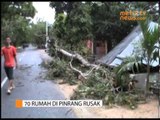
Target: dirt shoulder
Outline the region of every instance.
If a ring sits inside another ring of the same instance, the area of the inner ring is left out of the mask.
[[[159,104],[158,103],[158,99],[154,97],[147,103],[138,105],[138,108],[134,110],[129,109],[124,107],[119,106],[115,106],[111,108],[104,107],[100,108],[96,107],[94,109],[92,108],[74,108],[74,111],[79,118],[158,118],[158,108]],[[60,84],[58,85],[63,94],[65,95],[66,99],[70,99],[70,97],[74,92],[78,85]]]

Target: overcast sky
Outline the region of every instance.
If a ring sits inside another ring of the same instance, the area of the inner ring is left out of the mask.
[[[41,19],[45,21],[48,21],[49,24],[53,24],[54,20],[55,12],[55,10],[50,7],[49,6],[49,2],[33,2],[33,5],[37,11],[37,12],[33,20],[34,24],[35,23],[39,20],[37,19]]]

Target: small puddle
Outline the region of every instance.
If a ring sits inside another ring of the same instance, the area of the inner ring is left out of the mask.
[[[26,65],[21,65],[20,67],[19,65],[19,70],[25,70],[30,68],[35,65],[28,65],[30,66]]]

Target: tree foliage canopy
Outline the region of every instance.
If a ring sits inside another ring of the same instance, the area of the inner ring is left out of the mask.
[[[62,39],[68,43],[70,49],[74,50],[73,46],[73,44],[75,48],[77,48],[76,44],[88,39],[95,40],[103,40],[108,42],[109,51],[110,50],[124,38],[131,30],[137,23],[136,22],[132,22],[120,21],[119,16],[120,11],[124,10],[126,9],[126,5],[122,4],[120,4],[120,2],[73,2],[50,2],[50,7],[55,8],[56,14],[56,19],[55,23],[56,25],[59,21],[59,14],[64,14],[65,16],[65,20],[63,21],[63,29],[62,31],[62,26],[60,27],[59,27],[55,25],[53,28],[55,31],[59,31],[59,34],[55,33],[54,36],[59,39],[59,38]]]
[[[58,38],[62,39],[68,43],[70,43],[67,45],[71,45],[69,49],[72,49],[73,43],[76,49],[78,47],[74,44],[83,41],[81,40],[91,39],[95,41],[98,40],[102,40],[107,41],[108,45],[108,51],[109,51],[121,41],[124,37],[128,35],[133,28],[133,27],[137,25],[137,21],[124,21],[120,20],[120,13],[121,11],[134,10],[141,10],[146,11],[153,15],[154,20],[156,21],[157,19],[158,10],[155,6],[158,2],[127,2],[50,2],[50,7],[55,8],[56,14],[55,18],[59,17],[59,14],[63,14],[65,15],[65,19],[62,26],[58,27],[59,26],[55,26],[52,28],[56,31],[59,31],[58,36],[55,32],[54,36]],[[56,25],[59,21],[58,18],[57,20],[56,18]],[[62,31],[62,27],[63,25],[63,30]]]
[[[5,39],[7,37],[5,36],[10,36],[12,40],[15,45],[21,44],[25,42],[29,42],[27,41],[30,40],[30,34],[29,29],[30,31],[29,25],[30,27],[30,21],[34,16],[36,12],[36,11],[33,5],[32,6],[32,2],[1,2],[1,26],[2,24],[1,32],[2,36],[1,37],[1,41]]]

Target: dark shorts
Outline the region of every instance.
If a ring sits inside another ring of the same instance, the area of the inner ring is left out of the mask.
[[[7,76],[9,80],[13,80],[14,79],[13,76],[13,67],[7,67],[5,66],[4,68]]]

